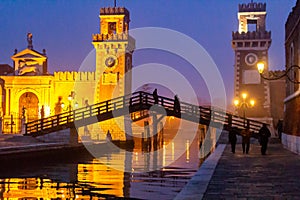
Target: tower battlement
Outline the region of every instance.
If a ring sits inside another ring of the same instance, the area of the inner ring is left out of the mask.
[[[126,33],[121,33],[119,34],[93,34],[92,39],[93,37],[93,42],[97,42],[110,41],[119,41],[128,40],[128,34]]]
[[[85,72],[67,71],[57,71],[59,72],[54,72],[54,78],[55,80],[64,81],[92,81],[96,80],[95,73],[96,72]]]
[[[265,12],[266,10],[266,3],[256,3],[250,2],[252,3],[244,4],[239,4],[239,12]]]
[[[124,7],[107,7],[103,8],[100,8],[100,15],[118,15],[123,14],[129,16],[129,11]]]
[[[236,32],[232,32],[232,39],[235,40],[254,40],[267,39],[271,39],[271,31],[258,32],[256,31],[248,31],[246,34],[245,32],[239,33],[237,30]]]

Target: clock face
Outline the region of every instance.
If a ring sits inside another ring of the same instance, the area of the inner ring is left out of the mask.
[[[256,64],[258,60],[257,55],[253,53],[250,53],[246,55],[245,60],[246,64],[252,66],[250,65],[255,65]]]
[[[108,56],[105,60],[105,65],[110,68],[111,68],[117,65],[117,58],[114,56]]]

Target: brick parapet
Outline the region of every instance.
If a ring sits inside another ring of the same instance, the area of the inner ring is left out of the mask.
[[[270,40],[271,38],[271,31],[257,32],[259,31],[248,31],[246,34],[245,32],[239,33],[237,30],[236,32],[232,32],[232,39],[235,40],[253,40],[257,39],[257,40],[261,39],[265,39]]]
[[[95,72],[85,72],[67,71],[61,71],[57,72],[54,72],[54,78],[55,80],[64,81],[95,81],[96,79]]]
[[[239,12],[265,12],[266,10],[266,3],[257,3],[251,2],[253,3],[243,4],[239,4]]]

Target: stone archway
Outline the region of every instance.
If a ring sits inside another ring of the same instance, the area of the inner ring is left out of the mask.
[[[39,109],[38,105],[39,101],[37,96],[34,93],[30,92],[26,92],[20,96],[19,103],[19,113],[21,118],[24,112],[25,117],[27,122],[37,120],[39,117]],[[25,108],[25,113],[23,110],[23,108]]]

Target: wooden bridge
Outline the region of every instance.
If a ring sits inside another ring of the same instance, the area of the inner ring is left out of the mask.
[[[163,96],[158,96],[158,101],[155,102],[155,100],[152,94],[144,92],[135,92],[135,93],[106,101],[60,114],[53,116],[29,122],[25,126],[25,135],[30,135],[35,137],[69,128],[80,127],[125,115],[130,114],[133,121],[140,120],[149,116],[149,111],[151,107],[157,104],[158,108],[154,112],[168,116],[172,116],[186,120],[227,130],[232,127],[240,129],[248,127],[255,133],[260,129],[263,123],[238,116],[220,109],[217,109],[209,107],[204,107],[183,102],[180,102],[180,111],[176,111],[174,108],[174,100]]]

